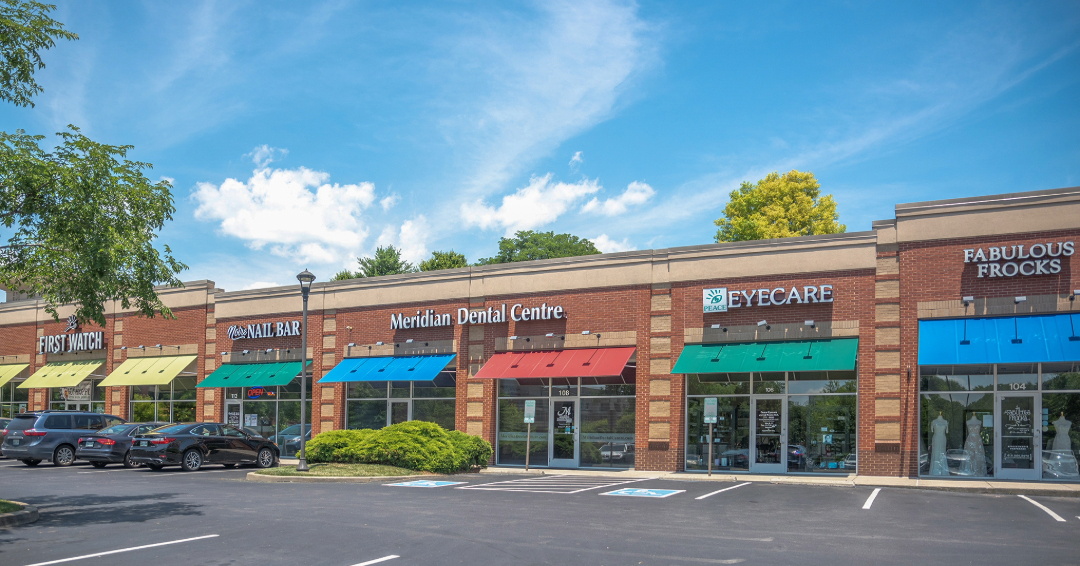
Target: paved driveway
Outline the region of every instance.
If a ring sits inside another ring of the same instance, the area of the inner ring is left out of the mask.
[[[48,563],[83,565],[223,565],[227,564],[349,566],[362,564],[411,565],[607,565],[784,564],[836,566],[850,564],[1080,564],[1080,499],[966,494],[932,491],[839,487],[567,477],[465,476],[452,485],[387,486],[392,482],[365,484],[268,484],[243,481],[247,471],[208,467],[198,473],[84,467],[27,469],[17,462],[0,461],[0,497],[39,505],[42,517],[37,523],[0,532],[0,565],[19,566]]]

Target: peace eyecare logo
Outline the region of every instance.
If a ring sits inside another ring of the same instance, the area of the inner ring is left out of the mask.
[[[728,295],[727,288],[707,288],[703,290],[703,313],[720,312],[727,312],[728,308]]]

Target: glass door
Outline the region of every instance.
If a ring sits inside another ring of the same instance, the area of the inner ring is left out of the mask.
[[[551,399],[551,423],[550,428],[552,432],[550,466],[555,467],[575,468],[579,466],[578,453],[578,399]]]
[[[390,403],[391,407],[390,414],[390,425],[406,422],[409,420],[409,401],[394,401]]]
[[[997,444],[999,452],[996,461],[998,468],[996,476],[1003,479],[1025,479],[1034,480],[1041,478],[1041,430],[1036,425],[1035,415],[1042,415],[1038,396],[1032,393],[1018,394],[1009,393],[998,395],[997,418]]]
[[[226,402],[226,423],[237,427],[241,427],[241,406],[239,402]]]
[[[784,398],[779,396],[775,397],[756,396],[753,400],[752,440],[753,454],[751,465],[751,472],[764,473],[785,473],[787,457],[787,433],[786,426],[787,418]]]

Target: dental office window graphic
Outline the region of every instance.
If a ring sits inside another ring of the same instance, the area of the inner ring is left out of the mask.
[[[712,288],[708,289],[703,289],[703,313],[718,312],[726,312],[728,309],[728,298],[727,288]]]

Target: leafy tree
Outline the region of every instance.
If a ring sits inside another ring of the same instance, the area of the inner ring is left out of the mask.
[[[730,201],[724,209],[724,217],[714,221],[719,228],[715,238],[716,242],[729,242],[823,234],[845,233],[846,226],[837,222],[836,203],[831,195],[820,196],[820,185],[812,173],[793,170],[782,175],[777,172],[771,173],[754,184],[744,181],[741,186],[730,194]]]
[[[485,265],[565,257],[571,257],[596,254],[601,253],[591,241],[568,234],[556,234],[552,232],[536,232],[530,231],[518,231],[513,238],[500,237],[499,246],[499,252],[493,257],[480,259],[476,265]]]
[[[331,279],[335,281],[348,279],[373,277],[417,272],[416,266],[402,259],[400,250],[392,245],[384,246],[377,247],[374,257],[367,257],[357,258],[359,266],[356,272],[342,270]]]
[[[126,160],[130,145],[108,145],[91,141],[72,125],[59,134],[59,145],[50,151],[40,146],[44,136],[28,134],[19,129],[14,133],[0,132],[0,225],[14,233],[0,249],[0,286],[44,298],[47,311],[57,320],[56,306],[74,303],[79,320],[105,324],[104,302],[114,300],[129,309],[132,305],[149,318],[157,313],[172,316],[153,288],[159,284],[181,286],[176,275],[187,267],[173,258],[167,245],[162,253],[152,246],[158,232],[175,211],[168,181],[151,182],[144,174],[151,164]],[[32,97],[43,91],[34,78],[35,71],[45,67],[39,53],[54,46],[54,39],[75,40],[79,37],[48,16],[55,6],[24,0],[0,0],[0,99],[22,107],[33,106]]]
[[[431,271],[467,267],[468,263],[465,256],[452,250],[446,252],[440,251],[433,251],[431,258],[420,262],[419,267],[419,271]]]

